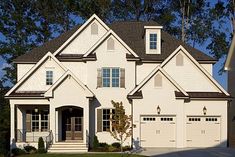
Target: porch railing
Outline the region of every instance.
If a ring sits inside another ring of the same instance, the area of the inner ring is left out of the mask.
[[[52,131],[51,129],[48,136],[46,136],[46,141],[45,139],[46,145],[46,149],[47,149],[52,145],[53,141],[53,136]]]
[[[46,132],[48,133],[44,132],[42,133],[45,134],[46,135],[41,135],[43,134],[39,132],[27,132],[26,130],[22,129],[17,129],[16,138],[16,142],[38,142],[39,137],[42,137],[45,142],[47,140],[52,138],[50,137],[51,138],[48,137],[49,135],[52,136],[52,135],[51,131]],[[49,138],[47,139],[46,139],[47,137]]]

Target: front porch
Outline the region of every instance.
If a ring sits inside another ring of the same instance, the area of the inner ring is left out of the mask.
[[[88,110],[78,106],[74,105],[66,105],[60,106],[56,108],[52,105],[16,105],[11,105],[11,120],[12,124],[11,133],[11,144],[12,148],[16,147],[20,147],[22,148],[27,145],[31,145],[37,148],[37,143],[40,136],[44,139],[48,151],[53,152],[60,152],[61,148],[65,153],[67,149],[71,151],[71,149],[76,150],[80,152],[87,152],[89,144],[89,119]]]

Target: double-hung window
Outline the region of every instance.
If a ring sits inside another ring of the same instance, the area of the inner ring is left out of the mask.
[[[156,50],[157,48],[157,34],[150,34],[150,35],[149,38],[150,36],[149,42],[150,40],[150,50]]]
[[[38,112],[32,111],[31,118],[31,122],[32,132],[39,132],[39,131],[43,132],[48,131],[49,127],[49,115],[48,111],[42,111]]]
[[[52,85],[53,83],[53,71],[49,70],[50,71],[46,71],[46,85]]]
[[[111,127],[112,129],[112,123],[111,125],[110,119],[115,110],[113,109],[105,109],[101,110],[103,111],[102,126],[102,130],[105,131],[109,131],[110,129]]]
[[[120,87],[120,68],[102,68],[102,86],[105,87]]]

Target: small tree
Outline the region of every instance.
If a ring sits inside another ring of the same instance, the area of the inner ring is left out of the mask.
[[[120,142],[121,150],[122,153],[123,149],[123,144],[127,138],[131,136],[132,135],[132,131],[131,122],[132,117],[125,114],[125,110],[123,106],[122,102],[115,102],[112,100],[111,102],[115,108],[114,113],[111,114],[110,123],[111,121],[112,127],[111,129],[110,127],[110,132],[111,134],[114,138],[115,139]]]

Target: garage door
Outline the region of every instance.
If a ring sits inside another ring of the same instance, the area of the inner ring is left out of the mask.
[[[186,130],[187,138],[186,136],[187,142],[187,147],[210,147],[215,146],[220,144],[220,117],[218,116],[213,116],[203,117],[197,116],[199,117],[193,116],[188,116],[187,119]]]
[[[144,147],[175,147],[176,145],[176,117],[174,116],[141,116],[141,146]]]

